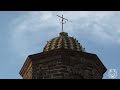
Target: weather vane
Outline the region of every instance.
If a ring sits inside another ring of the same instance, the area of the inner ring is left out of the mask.
[[[63,24],[67,23],[65,22],[69,20],[65,18],[64,18],[62,14],[62,16],[56,15],[61,18],[61,22],[59,23],[62,23],[62,33],[63,31]]]

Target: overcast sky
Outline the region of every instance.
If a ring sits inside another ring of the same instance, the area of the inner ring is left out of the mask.
[[[118,11],[0,11],[0,78],[3,79],[21,79],[21,77],[19,74],[19,72],[28,55],[34,54],[37,53],[42,52],[43,49],[46,43],[51,39],[57,36],[60,31],[61,33],[61,25],[59,21],[59,18],[55,15],[62,15],[69,20],[64,26],[64,31],[69,33],[67,34],[76,38],[82,45],[86,50],[87,52],[97,54],[97,55],[106,67],[108,71],[104,74],[104,79],[109,79],[108,74],[109,69],[116,69],[117,71],[117,77],[115,78],[120,78],[120,12]]]

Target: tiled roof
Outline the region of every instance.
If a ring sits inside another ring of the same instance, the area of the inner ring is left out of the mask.
[[[49,41],[48,41],[43,50],[43,52],[44,52],[56,49],[62,48],[66,49],[70,49],[78,51],[85,51],[85,50],[80,44],[78,41],[79,40],[74,39],[76,38],[70,37],[69,38],[68,33],[64,32],[61,32],[60,34],[59,32],[59,36],[54,38]]]

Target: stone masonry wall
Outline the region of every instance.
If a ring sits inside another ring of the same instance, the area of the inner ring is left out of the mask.
[[[53,57],[53,60],[44,62],[42,63],[37,63],[33,65],[33,77],[31,78],[36,79],[102,79],[102,77],[96,69],[95,65],[91,62],[89,61],[91,60],[87,60],[83,58],[75,58],[68,56],[67,56],[63,58],[55,59]]]

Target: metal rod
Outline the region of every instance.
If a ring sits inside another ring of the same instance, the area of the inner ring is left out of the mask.
[[[62,19],[62,23],[61,21],[62,25],[62,33],[63,31],[63,24],[67,23],[65,22],[68,21],[68,19],[64,18],[62,14],[62,17],[58,15],[56,15]],[[64,22],[65,19],[66,21]]]

